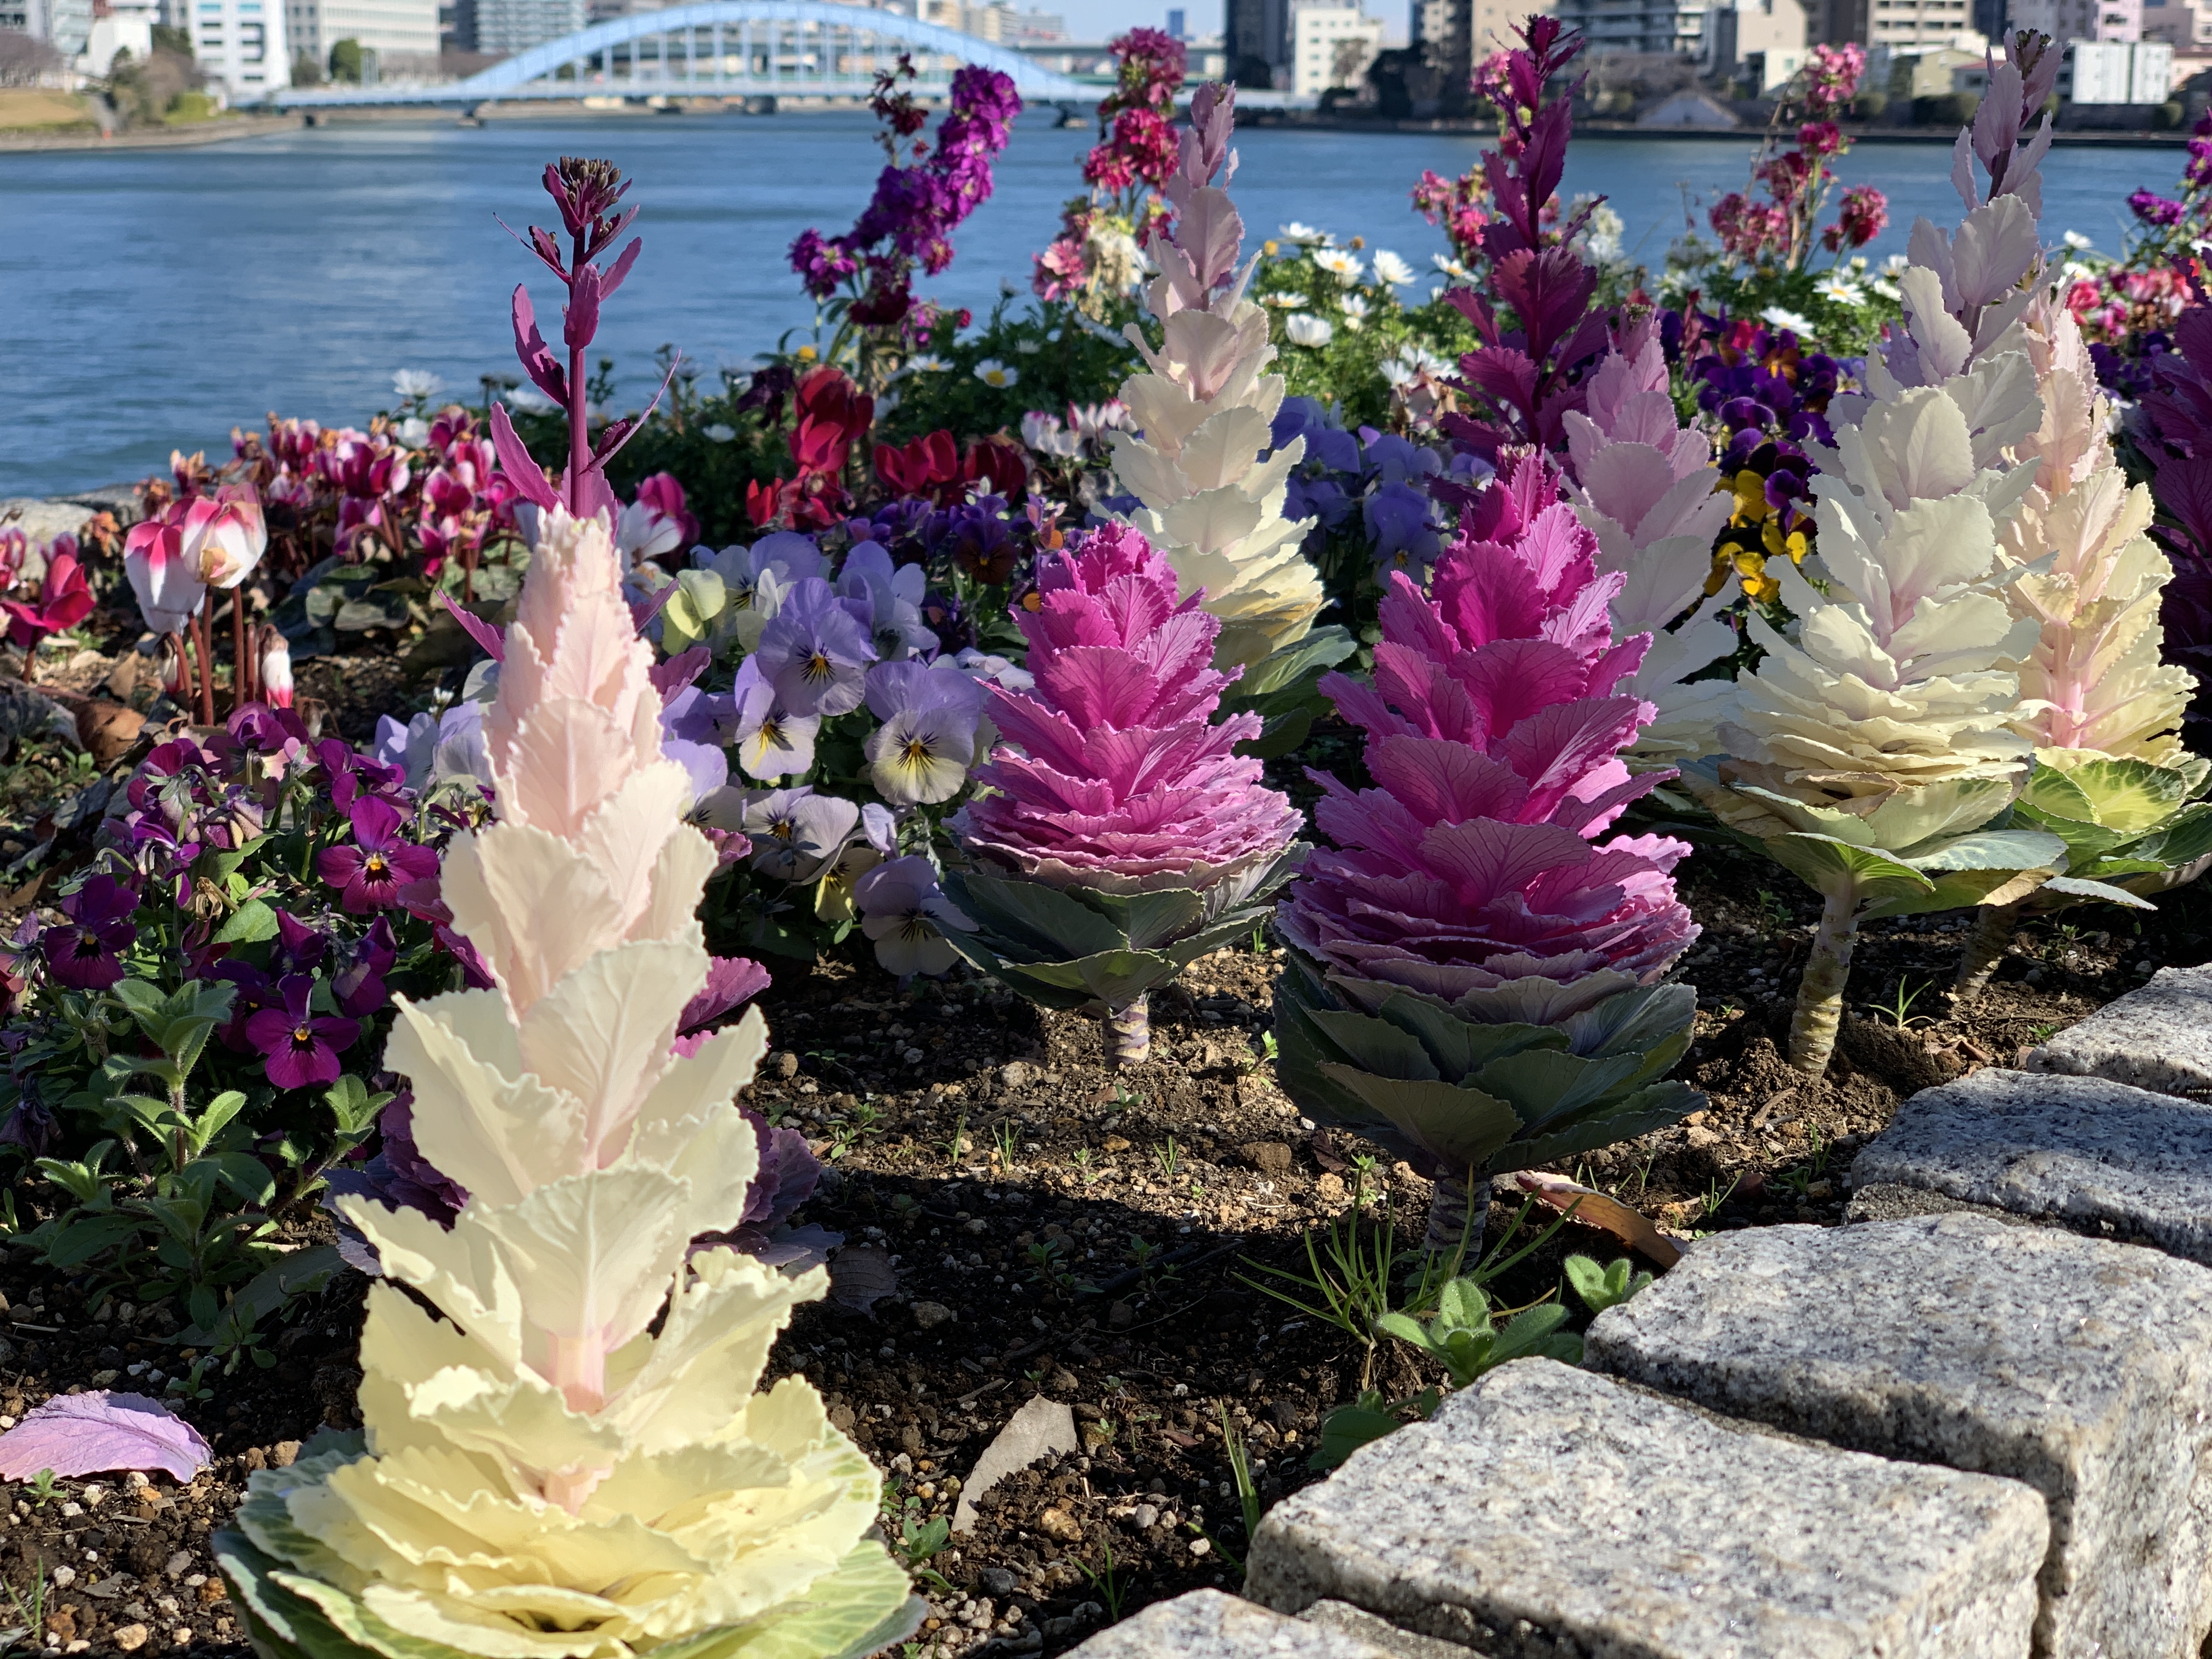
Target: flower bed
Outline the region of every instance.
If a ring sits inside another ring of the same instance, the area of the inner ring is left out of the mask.
[[[815,342],[705,393],[674,358],[653,408],[610,420],[588,371],[600,310],[652,270],[613,165],[565,159],[545,173],[560,223],[525,242],[567,294],[556,343],[520,288],[510,319],[530,396],[448,406],[418,377],[365,433],[275,418],[216,468],[193,456],[64,545],[0,536],[23,683],[9,688],[7,1309],[0,1411],[17,1419],[70,1389],[159,1395],[212,1449],[189,1484],[27,1479],[0,1540],[0,1573],[51,1643],[315,1653],[732,1651],[762,1632],[812,1654],[1059,1650],[1100,1623],[1194,1583],[1234,1583],[1255,1510],[1515,1352],[1571,1352],[1587,1314],[1695,1232],[1840,1217],[1848,1155],[1915,1090],[2014,1055],[2163,966],[2212,957],[2197,876],[2212,854],[2193,713],[2212,521],[2197,486],[2212,337],[2203,310],[2106,315],[2035,232],[2052,54],[2021,36],[1958,152],[1964,222],[1879,274],[1853,258],[1884,212],[1865,191],[1826,200],[1858,60],[1824,48],[1786,100],[1753,182],[1656,276],[1620,259],[1600,203],[1560,203],[1577,43],[1546,19],[1479,74],[1501,135],[1479,170],[1413,191],[1454,239],[1443,291],[1422,302],[1396,255],[1293,225],[1252,250],[1234,202],[1233,94],[1198,88],[1179,133],[1180,48],[1141,30],[1030,308],[976,322],[919,297],[989,181],[1017,101],[998,76],[968,70],[936,130],[893,70],[878,91],[888,164],[860,223],[793,246],[793,272],[825,308]],[[945,1528],[989,1438],[1035,1394],[1073,1406],[1074,1442]],[[2163,240],[2104,281],[2176,269]]]

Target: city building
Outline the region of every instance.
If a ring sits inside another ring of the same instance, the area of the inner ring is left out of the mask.
[[[2068,40],[2056,90],[2063,101],[2087,105],[2158,105],[2172,96],[2174,47],[2166,41],[2096,40],[2080,39]]]
[[[0,29],[13,30],[48,44],[68,62],[84,53],[94,27],[94,0],[0,0]]]
[[[127,52],[132,60],[143,62],[152,52],[152,27],[158,20],[158,7],[149,3],[136,3],[100,8],[93,19],[85,48],[76,66],[84,73],[95,76],[106,76],[118,55]]]
[[[2205,0],[2142,0],[2139,39],[2145,40],[2161,40],[2179,49],[2212,46],[2212,3]]]
[[[291,55],[327,68],[331,48],[339,40],[351,39],[375,58],[384,76],[422,70],[427,59],[432,68],[441,46],[439,0],[283,0],[283,9]]]
[[[1514,43],[1517,27],[1529,15],[1553,12],[1553,0],[1528,4],[1528,0],[1413,0],[1411,10],[1413,43],[1423,49],[1425,61],[1450,80],[1455,73],[1461,84],[1474,62]]]
[[[1179,41],[1188,39],[1186,25],[1186,10],[1182,9],[1169,9],[1166,13],[1165,33]]]
[[[2133,42],[2142,39],[2143,0],[2011,0],[2008,23],[2012,29],[2033,29],[2063,41]]]
[[[1594,55],[1620,52],[1689,56],[1703,58],[1706,56],[1705,0],[1559,0],[1557,14],[1564,23],[1583,32]]]
[[[1314,97],[1333,88],[1358,88],[1382,45],[1385,26],[1378,20],[1367,17],[1356,5],[1304,5],[1293,13],[1291,91]]]
[[[1750,83],[1756,96],[1766,94],[1784,84],[1802,68],[1808,54],[1808,18],[1802,0],[1735,0],[1709,9],[1706,33],[1708,58],[1705,67],[1709,75]]]
[[[587,21],[586,0],[475,0],[475,51],[501,58],[511,56],[583,28]]]
[[[190,0],[189,30],[194,58],[210,82],[222,88],[232,104],[250,103],[289,86],[292,56],[288,41],[283,0]]]
[[[1873,50],[1883,47],[1909,52],[1946,49],[1981,52],[1988,39],[1976,26],[1975,0],[1830,0],[1820,38],[1829,42],[1857,41]]]

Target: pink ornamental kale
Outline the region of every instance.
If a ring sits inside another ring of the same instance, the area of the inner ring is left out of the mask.
[[[975,867],[947,877],[948,890],[981,927],[953,943],[971,960],[1047,1006],[1106,1009],[1116,1064],[1144,1059],[1148,1045],[1146,995],[1198,956],[1249,931],[1265,917],[1258,907],[1295,864],[1299,816],[1283,794],[1261,787],[1260,762],[1235,754],[1236,744],[1260,735],[1259,717],[1247,713],[1215,724],[1221,693],[1240,676],[1210,667],[1219,622],[1200,609],[1200,593],[1178,602],[1175,571],[1133,528],[1111,525],[1039,568],[1037,611],[1014,613],[1029,641],[1033,690],[1016,693],[992,684],[989,714],[1005,741],[975,776],[989,788],[951,821]]]
[[[1698,1097],[1662,1075],[1686,1046],[1695,993],[1658,982],[1698,933],[1669,873],[1689,848],[1662,836],[1601,837],[1627,805],[1672,774],[1631,774],[1620,757],[1655,711],[1618,689],[1640,665],[1650,636],[1614,641],[1607,608],[1624,578],[1596,573],[1596,542],[1565,502],[1547,459],[1525,453],[1483,495],[1425,595],[1400,573],[1382,603],[1372,683],[1334,674],[1322,683],[1343,716],[1367,732],[1366,763],[1377,787],[1355,792],[1326,774],[1316,824],[1334,847],[1313,853],[1276,917],[1292,957],[1277,992],[1284,1085],[1303,1108],[1366,1133],[1441,1179],[1431,1242],[1449,1249],[1467,1219],[1468,1176],[1540,1164],[1646,1131],[1695,1108]]]

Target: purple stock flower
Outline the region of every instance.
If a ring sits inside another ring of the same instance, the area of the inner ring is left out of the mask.
[[[357,1039],[360,1029],[354,1019],[319,1017],[311,1013],[310,1004],[314,981],[307,975],[295,974],[278,982],[283,1006],[264,1008],[248,1018],[245,1033],[252,1048],[265,1055],[265,1076],[281,1090],[335,1082],[343,1069],[337,1055]]]
[[[357,798],[348,810],[356,844],[327,848],[317,858],[317,872],[327,884],[343,889],[342,907],[349,913],[360,915],[395,906],[401,885],[435,875],[439,867],[438,855],[430,849],[406,843],[398,834],[405,820],[398,810],[377,796]]]
[[[832,716],[851,711],[863,701],[866,669],[878,657],[861,623],[851,615],[826,581],[811,577],[797,583],[764,629],[754,658],[790,708],[809,714]]]
[[[2179,223],[2187,213],[2182,204],[2160,197],[2148,190],[2138,189],[2128,197],[2128,204],[2132,212],[2145,223],[2164,227]]]
[[[61,898],[58,907],[68,920],[45,928],[40,940],[51,976],[59,983],[80,989],[106,989],[125,976],[119,953],[132,943],[136,931],[130,921],[139,903],[138,891],[103,872],[93,875],[76,890]]]
[[[979,683],[950,662],[929,665],[908,661],[878,664],[867,676],[867,704],[882,722],[865,745],[872,781],[885,799],[900,805],[941,803],[959,792],[975,757],[975,743],[987,696]]]
[[[739,665],[730,696],[735,709],[730,720],[741,769],[748,775],[764,781],[803,775],[812,768],[821,716],[795,712],[765,676],[754,659],[749,657]]]

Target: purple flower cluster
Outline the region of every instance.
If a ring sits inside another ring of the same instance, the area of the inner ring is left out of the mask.
[[[930,276],[941,272],[952,260],[951,234],[993,191],[992,159],[1005,149],[1021,103],[1012,78],[1001,73],[970,64],[954,74],[948,112],[939,125],[934,147],[920,149],[910,165],[890,164],[880,173],[873,197],[850,231],[832,239],[808,228],[790,246],[790,264],[815,299],[829,300],[848,283],[866,277],[866,288],[854,301],[851,316],[866,326],[888,327],[904,322],[912,308],[912,270],[917,264]]]

